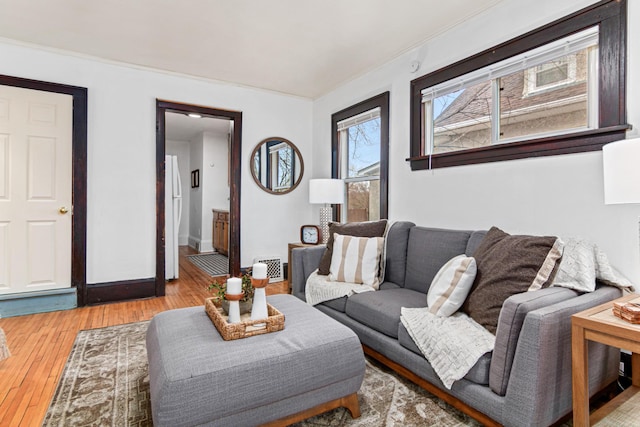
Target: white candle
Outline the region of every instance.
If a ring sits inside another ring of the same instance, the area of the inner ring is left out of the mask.
[[[266,279],[267,277],[267,264],[261,263],[254,263],[253,266],[252,273],[252,277],[256,279]]]
[[[228,294],[237,295],[242,293],[242,280],[239,278],[230,278],[227,280],[227,284],[226,293]]]

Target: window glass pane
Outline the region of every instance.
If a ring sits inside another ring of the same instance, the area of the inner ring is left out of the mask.
[[[347,138],[347,153],[346,157],[347,163],[346,168],[346,178],[350,178],[364,176],[379,176],[380,152],[380,117],[352,126],[348,127],[346,132]]]
[[[491,122],[490,117],[492,106],[492,96],[491,81],[486,81],[433,99],[432,104],[434,121],[433,132],[433,154],[486,146],[491,145]]]
[[[350,182],[346,183],[347,188],[346,213],[346,222],[354,222],[376,220],[380,219],[380,205],[379,201],[380,193],[380,180]]]
[[[555,133],[588,127],[588,110],[589,66],[588,61],[589,55],[588,48],[571,55],[566,56],[511,74],[500,79],[500,140]]]
[[[553,61],[539,66],[535,68],[535,82],[536,88],[562,83],[570,79],[569,72],[569,63],[566,59],[564,60]]]
[[[272,165],[271,169],[272,173],[272,183],[273,191],[287,191],[292,185],[292,180],[294,165],[294,160],[293,149],[289,147],[290,148],[281,148],[271,151],[271,157]]]

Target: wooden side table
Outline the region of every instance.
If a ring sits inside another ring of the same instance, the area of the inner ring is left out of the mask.
[[[573,407],[574,427],[589,426],[590,422],[594,424],[606,417],[614,417],[618,414],[625,413],[627,417],[638,417],[637,422],[640,426],[640,368],[640,325],[629,323],[615,316],[612,311],[613,301],[612,301],[576,314],[572,316],[572,349]],[[631,351],[632,355],[632,385],[590,416],[589,407],[588,360],[587,341],[593,341]],[[615,300],[620,301],[640,303],[640,294],[631,294]]]
[[[318,245],[305,244],[300,242],[293,243],[288,243],[288,257],[287,274],[287,278],[289,290],[289,293],[291,293],[292,287],[291,289],[292,271],[292,250],[296,248],[301,248],[305,247],[318,246]]]

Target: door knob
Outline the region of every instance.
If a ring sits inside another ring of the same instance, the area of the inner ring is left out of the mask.
[[[60,214],[64,214],[68,213],[68,208],[64,207],[66,206],[61,206],[59,210]]]

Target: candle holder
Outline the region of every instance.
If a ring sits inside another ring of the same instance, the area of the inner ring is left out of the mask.
[[[261,279],[257,279],[252,277],[251,280],[252,285],[254,288],[254,296],[252,309],[251,316],[251,320],[267,319],[268,314],[265,288],[269,282],[268,278]],[[264,327],[267,325],[263,323],[254,325],[257,327]]]
[[[226,293],[225,298],[229,302],[228,319],[228,323],[240,323],[240,316],[239,301],[244,297],[244,291],[239,294],[232,294]]]

